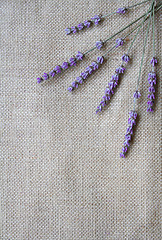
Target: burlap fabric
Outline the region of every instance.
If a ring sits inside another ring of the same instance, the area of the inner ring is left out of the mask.
[[[108,61],[80,87],[72,93],[67,92],[67,88],[74,79],[99,55],[112,46],[113,41],[107,44],[105,50],[96,50],[86,56],[85,60],[55,78],[41,85],[36,84],[36,78],[61,63],[67,60],[79,50],[83,52],[94,46],[96,40],[103,40],[145,12],[150,4],[145,4],[132,10],[126,15],[121,16],[117,15],[111,16],[100,25],[74,35],[66,36],[64,31],[66,27],[75,25],[97,14],[103,14],[114,11],[118,7],[131,5],[138,1],[72,0],[68,1],[32,0],[1,0],[1,7],[1,105],[2,118],[1,171],[2,192],[1,197],[1,221],[2,229],[1,240],[58,240],[86,239],[91,240],[110,239],[121,240],[125,239],[132,240],[152,239],[160,240],[161,236],[160,217],[160,132],[160,56],[161,52],[160,37],[160,12],[156,15],[155,24],[156,53],[159,63],[157,67],[158,79],[156,91],[156,107],[153,115],[146,112],[148,86],[147,75],[150,70],[150,60],[152,52],[152,29],[149,36],[139,88],[142,95],[136,106],[139,117],[132,144],[126,159],[119,158],[127,126],[128,112],[132,109],[133,96],[136,86],[144,41],[146,26],[142,28],[130,55],[132,60],[123,76],[116,92],[106,110],[100,115],[95,114],[96,108],[104,93],[105,88],[112,75],[121,62],[121,56],[126,50],[129,43],[109,54]]]

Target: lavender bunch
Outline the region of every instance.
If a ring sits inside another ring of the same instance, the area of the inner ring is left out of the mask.
[[[76,66],[77,61],[83,60],[84,54],[82,54],[79,50],[75,57],[71,57],[69,60],[69,62],[63,62],[61,66],[59,65],[55,66],[49,73],[45,73],[40,77],[37,78],[37,83],[40,83],[47,80],[51,77],[53,78],[54,77],[58,74],[62,72],[62,71],[67,69],[71,66]]]
[[[125,136],[125,140],[122,148],[122,152],[120,153],[120,157],[125,158],[125,156],[128,151],[128,147],[130,146],[130,142],[132,138],[133,132],[133,128],[136,124],[137,113],[133,110],[131,110],[129,114],[128,125],[129,123],[129,125],[126,132]]]
[[[77,79],[70,84],[72,85],[68,87],[68,91],[70,92],[74,90],[76,88],[78,88],[79,84],[82,84],[84,80],[88,78],[88,76],[90,76],[94,71],[98,70],[99,66],[103,64],[104,58],[103,56],[98,56],[97,59],[97,61],[93,61],[90,65],[86,67],[85,71],[84,71],[80,74],[81,75],[75,78]]]

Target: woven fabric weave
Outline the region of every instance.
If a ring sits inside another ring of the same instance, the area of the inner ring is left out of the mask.
[[[142,29],[130,54],[131,60],[109,105],[102,114],[95,115],[96,108],[104,94],[105,88],[112,75],[121,62],[121,57],[126,51],[134,34],[130,35],[127,44],[110,53],[108,59],[101,68],[73,93],[69,93],[67,89],[73,80],[99,55],[114,44],[115,39],[106,45],[104,49],[94,51],[87,55],[83,61],[51,80],[40,85],[36,83],[36,78],[49,71],[55,66],[67,60],[79,51],[84,52],[94,46],[96,41],[105,39],[144,13],[149,8],[149,2],[134,8],[125,15],[114,15],[107,18],[102,24],[73,35],[66,36],[64,29],[80,23],[96,14],[105,14],[113,11],[120,7],[134,4],[140,1],[74,0],[67,1],[57,0],[1,0],[1,110],[2,114],[1,135],[1,180],[2,184],[1,205],[1,240],[53,240],[57,239],[66,240],[105,240],[109,239],[120,240],[161,240],[160,211],[160,147],[161,135],[160,124],[161,120],[160,97],[160,57],[161,53],[160,12],[155,15],[155,25],[156,55],[159,62],[156,69],[158,76],[156,92],[156,105],[154,113],[146,113],[148,86],[147,75],[151,68],[150,63],[152,55],[152,28],[150,30],[139,87],[142,96],[137,102],[136,109],[139,116],[129,153],[124,160],[119,157],[123,142],[128,120],[128,112],[133,108],[133,96],[136,86],[147,24]]]

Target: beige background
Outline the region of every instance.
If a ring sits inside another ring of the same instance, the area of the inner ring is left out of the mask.
[[[1,207],[2,240],[50,240],[65,239],[70,240],[85,239],[89,240],[112,239],[118,240],[127,239],[131,240],[156,239],[161,239],[160,212],[160,123],[161,118],[160,101],[160,57],[161,53],[160,38],[160,12],[156,15],[155,24],[156,54],[159,61],[157,68],[158,78],[155,113],[151,114],[146,112],[146,107],[148,88],[147,74],[150,70],[150,60],[152,52],[152,29],[149,36],[139,89],[142,95],[136,106],[139,117],[132,144],[126,159],[120,159],[119,155],[122,147],[127,126],[128,113],[132,108],[133,96],[136,86],[146,27],[142,28],[130,55],[132,59],[108,108],[100,115],[95,114],[96,107],[104,93],[105,88],[116,67],[120,66],[122,54],[126,51],[129,43],[109,54],[108,61],[75,92],[69,93],[66,89],[79,73],[100,54],[99,50],[94,51],[75,67],[68,70],[54,79],[41,85],[36,84],[36,78],[69,58],[79,50],[84,52],[94,46],[95,42],[100,39],[104,40],[147,10],[149,4],[137,7],[124,16],[115,15],[110,17],[100,25],[74,35],[66,36],[64,30],[68,26],[76,25],[99,13],[103,14],[114,11],[118,7],[131,5],[139,1],[72,0],[68,1],[36,0],[1,0],[1,105],[2,119],[1,176],[2,184]],[[113,41],[106,45],[107,49],[112,46]]]

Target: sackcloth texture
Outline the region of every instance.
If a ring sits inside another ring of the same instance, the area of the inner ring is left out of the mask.
[[[143,26],[133,48],[130,53],[131,60],[109,105],[102,114],[95,115],[96,108],[104,94],[105,88],[115,70],[121,63],[121,57],[126,51],[135,33],[130,36],[125,45],[116,49],[108,55],[108,59],[100,69],[93,74],[75,91],[71,93],[67,91],[68,86],[90,63],[112,46],[116,38],[111,41],[102,50],[95,50],[86,56],[84,60],[53,79],[40,84],[36,84],[36,78],[53,69],[53,67],[66,61],[79,51],[84,52],[94,46],[96,41],[105,39],[144,13],[149,8],[149,2],[134,8],[125,15],[114,15],[109,17],[100,25],[74,35],[66,35],[64,29],[78,24],[92,17],[96,14],[105,14],[114,11],[119,7],[132,5],[140,1],[72,0],[68,1],[62,0],[1,0],[1,109],[1,215],[1,240],[8,240],[99,240],[105,240],[109,239],[120,240],[157,240],[161,240],[160,211],[160,143],[161,137],[160,122],[161,118],[160,101],[160,57],[161,53],[160,32],[160,10],[155,17],[155,30],[156,54],[159,63],[156,68],[158,76],[156,92],[156,104],[154,113],[146,113],[147,103],[148,85],[147,76],[151,69],[150,62],[152,55],[152,26],[150,29],[139,87],[141,97],[137,102],[136,107],[139,117],[133,138],[133,142],[125,159],[119,157],[128,123],[128,113],[133,107],[133,94],[136,87],[147,24]],[[128,33],[128,28],[124,33]],[[123,36],[122,32],[119,37]]]

